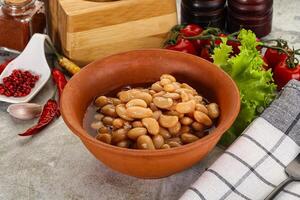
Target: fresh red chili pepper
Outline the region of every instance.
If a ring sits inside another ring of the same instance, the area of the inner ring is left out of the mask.
[[[205,59],[211,62],[213,62],[213,59],[212,58],[208,47],[203,47],[205,48],[202,48],[200,55],[200,57]]]
[[[270,68],[274,69],[279,63],[285,60],[288,56],[288,55],[275,49],[268,48],[265,53],[264,58],[266,61],[269,67]]]
[[[287,59],[285,59],[282,61],[275,67],[274,72],[274,80],[278,87],[278,91],[279,90],[284,86],[292,79],[300,80],[300,65],[295,66],[294,68],[290,68],[287,63]]]
[[[59,70],[55,68],[53,68],[52,71],[52,77],[54,81],[55,82],[59,93],[59,97],[60,97],[66,84],[67,84],[67,81],[63,73]]]
[[[203,28],[195,24],[190,24],[188,25],[182,29],[180,31],[181,34],[186,37],[190,37],[198,35],[202,33],[203,32]]]
[[[9,59],[5,60],[1,65],[0,63],[0,74],[3,72],[6,67],[13,59]]]
[[[30,136],[38,133],[55,119],[55,118],[60,116],[59,106],[58,105],[57,101],[51,98],[52,99],[49,99],[45,105],[44,105],[42,113],[37,124],[19,135],[22,136]]]
[[[187,53],[196,55],[196,51],[194,46],[193,45],[189,40],[181,38],[178,38],[178,40],[176,44],[174,45],[170,45],[166,47],[166,49],[178,51]]]

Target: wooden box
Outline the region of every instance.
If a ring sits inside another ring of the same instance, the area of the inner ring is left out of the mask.
[[[177,23],[176,0],[123,0],[107,2],[102,2],[83,0],[50,0],[49,3],[51,26],[50,35],[55,44],[60,47],[64,54],[71,59],[81,65],[84,65],[96,59],[120,52],[137,49],[146,48],[160,48],[169,30]]]

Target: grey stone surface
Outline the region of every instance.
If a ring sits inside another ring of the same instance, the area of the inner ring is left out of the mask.
[[[34,123],[34,120],[25,122],[19,121],[11,118],[6,112],[8,104],[0,103],[0,200],[16,200],[53,199],[57,200],[64,199],[77,200],[87,199],[91,200],[95,199],[108,200],[170,200],[177,199],[185,190],[223,151],[219,148],[210,153],[206,159],[200,162],[190,169],[172,176],[166,178],[155,180],[144,180],[131,177],[117,173],[106,167],[89,153],[78,138],[71,133],[60,118],[39,134],[31,138],[22,138],[16,135],[29,127]],[[273,31],[269,37],[281,37],[290,41],[296,48],[300,48],[300,15],[298,11],[300,4],[300,0],[274,0],[274,16]],[[52,95],[52,84],[50,81],[34,100],[34,102],[43,103]]]

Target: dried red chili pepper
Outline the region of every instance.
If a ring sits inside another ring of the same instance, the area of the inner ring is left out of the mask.
[[[59,97],[60,97],[64,88],[67,83],[67,81],[63,73],[59,70],[55,68],[53,68],[52,73],[52,77],[54,81],[55,82],[59,93]]]
[[[57,102],[54,98],[50,98],[52,99],[49,99],[45,105],[44,105],[42,113],[37,124],[19,135],[22,136],[30,136],[38,133],[55,119],[55,118],[60,116],[60,114],[59,107]]]
[[[0,74],[3,72],[6,67],[13,59],[9,59],[5,60],[1,65],[0,63]]]

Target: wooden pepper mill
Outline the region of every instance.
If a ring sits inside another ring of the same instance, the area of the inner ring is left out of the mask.
[[[217,27],[223,29],[225,28],[225,6],[226,0],[182,0],[181,5],[181,15],[182,23],[193,24],[197,24],[203,27],[207,27],[208,26],[213,27]]]
[[[273,0],[228,0],[227,20],[228,24],[227,24],[229,32],[237,32],[240,28],[244,28],[249,29],[256,33],[257,37],[263,37],[267,35],[271,32],[272,26],[272,22],[273,10],[272,8],[273,4]]]

